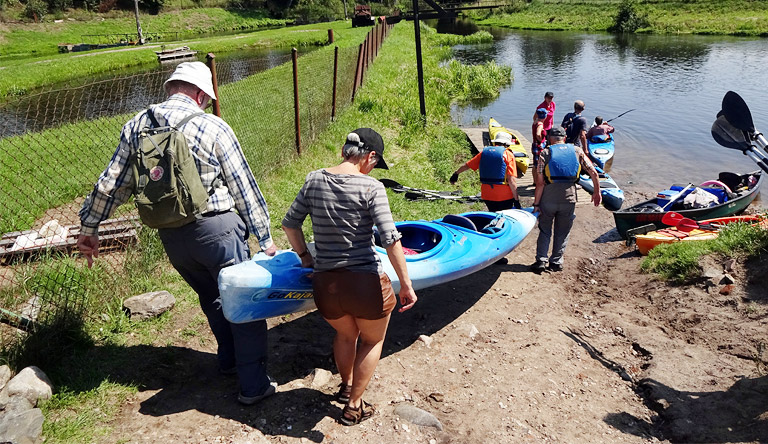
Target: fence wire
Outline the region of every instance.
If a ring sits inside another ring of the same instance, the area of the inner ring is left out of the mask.
[[[100,228],[101,254],[93,269],[87,268],[75,249],[79,225],[78,213],[83,201],[113,153],[123,124],[150,104],[164,100],[163,83],[175,68],[174,64],[147,72],[42,92],[0,105],[0,292],[0,360],[20,365],[39,357],[35,352],[46,348],[67,328],[80,326],[95,316],[108,317],[124,299],[143,290],[129,278],[136,274],[158,272],[152,264],[165,259],[155,231],[140,227],[133,205],[124,205]],[[216,65],[222,117],[234,128],[257,179],[296,157],[293,72],[289,53]],[[334,49],[324,48],[298,57],[298,79],[301,143],[308,146],[331,121],[334,65]],[[358,53],[357,47],[338,49],[336,113],[351,103]]]

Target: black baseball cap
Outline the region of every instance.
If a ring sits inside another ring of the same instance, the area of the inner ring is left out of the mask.
[[[374,168],[389,169],[383,157],[384,147],[383,139],[377,132],[370,128],[359,128],[348,134],[344,145],[352,145],[368,151],[373,151],[377,153],[380,159]]]

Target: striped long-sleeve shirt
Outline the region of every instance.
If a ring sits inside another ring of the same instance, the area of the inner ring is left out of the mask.
[[[344,267],[353,271],[382,273],[382,266],[374,247],[373,227],[376,226],[382,246],[386,248],[400,239],[400,233],[396,230],[385,189],[381,182],[366,175],[331,174],[324,170],[319,170],[309,173],[303,186],[282,221],[283,225],[290,228],[300,228],[307,215],[311,216],[316,249],[315,268],[319,272]]]
[[[230,126],[220,118],[211,114],[204,114],[189,121],[181,130],[186,138],[205,188],[210,189],[218,177],[222,178],[209,198],[207,212],[224,212],[236,208],[252,233],[256,235],[262,248],[266,249],[273,244],[266,202],[248,165],[236,136]],[[147,114],[144,110],[123,126],[119,144],[104,172],[102,173],[79,213],[81,220],[81,233],[85,235],[97,235],[99,224],[108,218],[119,205],[127,201],[133,193],[132,182],[133,173],[129,160],[139,145],[138,139],[140,130],[149,125]],[[183,94],[175,94],[166,101],[149,107],[160,125],[175,125],[187,116],[200,110],[195,101]]]

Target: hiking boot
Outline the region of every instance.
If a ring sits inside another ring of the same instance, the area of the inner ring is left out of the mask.
[[[238,401],[242,404],[248,406],[253,405],[275,394],[276,392],[276,383],[270,383],[264,393],[260,395],[254,396],[246,396],[241,393],[238,396]]]
[[[547,269],[552,272],[560,272],[563,270],[563,266],[562,264],[550,263]]]
[[[537,260],[535,263],[530,266],[531,271],[535,273],[539,274],[546,270],[547,264],[547,263],[543,261]]]

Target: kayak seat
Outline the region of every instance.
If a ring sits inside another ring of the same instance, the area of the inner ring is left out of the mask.
[[[499,215],[494,218],[481,229],[480,232],[486,234],[495,234],[502,231],[504,224],[504,220],[503,216]]]
[[[474,222],[465,216],[450,214],[445,216],[442,220],[442,222],[464,228],[474,231],[478,231],[476,226]]]

